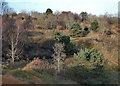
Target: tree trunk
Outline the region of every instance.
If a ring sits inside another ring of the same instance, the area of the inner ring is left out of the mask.
[[[12,53],[12,63],[14,64],[15,55],[14,46],[13,41],[11,46],[12,48],[11,55]]]

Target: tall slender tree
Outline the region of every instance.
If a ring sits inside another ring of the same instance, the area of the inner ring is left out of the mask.
[[[66,55],[64,52],[65,52],[64,48],[64,44],[59,43],[55,43],[54,48],[53,46],[54,52],[53,57],[54,63],[56,67],[58,73],[59,73],[63,66]]]

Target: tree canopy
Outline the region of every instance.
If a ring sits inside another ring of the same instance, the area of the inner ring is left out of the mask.
[[[47,16],[48,15],[53,13],[53,12],[49,7],[46,11]]]

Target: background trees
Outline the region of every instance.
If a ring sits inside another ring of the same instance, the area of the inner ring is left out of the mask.
[[[31,16],[27,16],[27,18],[26,18],[24,23],[23,24],[24,28],[27,29],[33,29],[32,17]]]
[[[53,11],[49,8],[45,11],[47,12],[45,13],[31,12],[33,20],[32,18],[33,25],[34,23],[35,28],[46,29],[54,29],[58,27],[56,26],[59,26],[63,29],[69,29],[72,24],[73,23],[79,21],[80,21],[80,16],[79,18],[78,14],[75,14],[69,11],[67,13],[66,11],[60,12],[55,12],[53,15]]]
[[[48,27],[47,28],[46,16],[44,14],[36,12],[32,12],[32,22],[34,26],[34,28],[39,29],[47,29]]]
[[[60,17],[63,22],[65,26],[64,28],[67,29],[69,29],[72,23],[73,23],[77,20],[75,18],[76,14],[75,16],[72,12],[68,11],[68,12],[63,11],[60,16]]]
[[[57,21],[56,16],[55,16],[51,14],[47,15],[47,17],[45,18],[45,22],[44,22],[46,25],[45,24],[46,28],[47,29],[55,29],[57,26]]]
[[[35,28],[40,29],[55,29],[56,28],[58,24],[57,19],[57,17],[50,12],[52,11],[48,11],[44,14],[45,13],[32,12],[32,19],[33,17],[32,21]],[[50,9],[49,8],[49,10],[50,10]]]

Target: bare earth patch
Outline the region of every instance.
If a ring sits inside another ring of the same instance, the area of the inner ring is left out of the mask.
[[[20,80],[10,75],[4,75],[0,76],[1,78],[2,76],[2,84],[28,84],[28,83],[24,81],[20,81]]]

